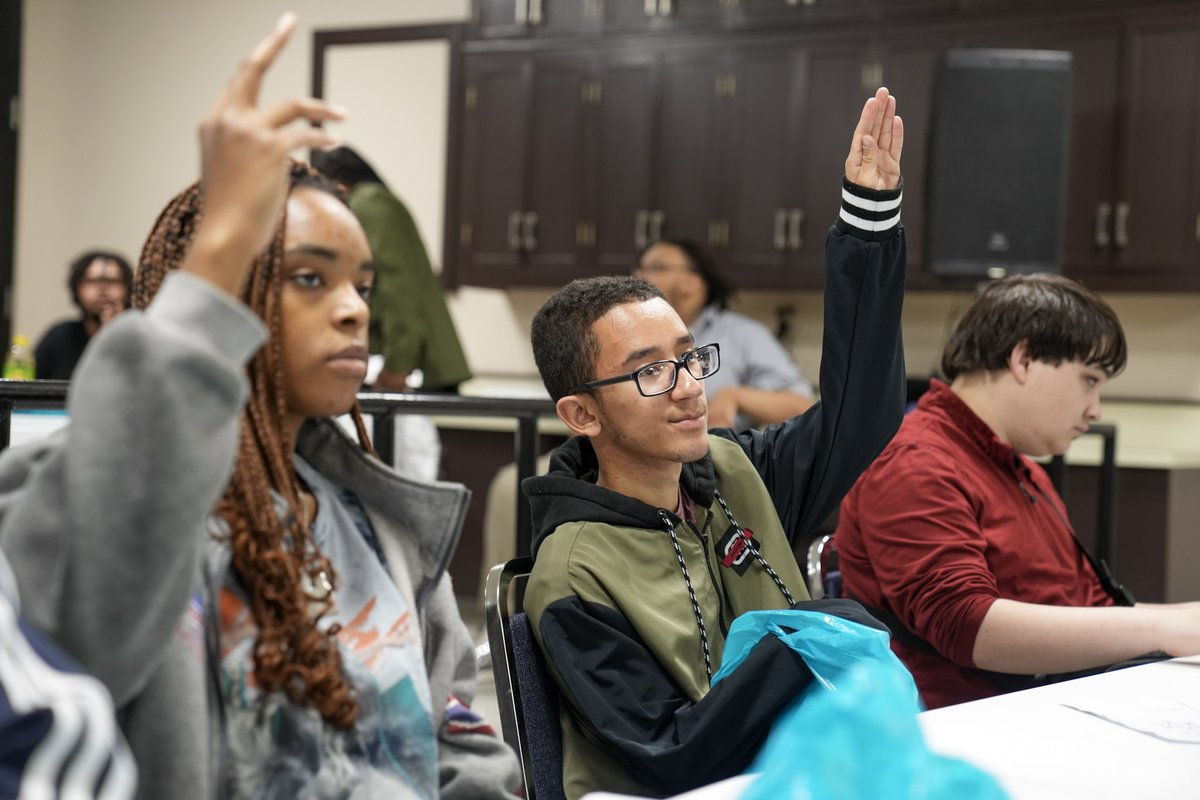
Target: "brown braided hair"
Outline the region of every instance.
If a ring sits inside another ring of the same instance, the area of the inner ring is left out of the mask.
[[[246,280],[241,299],[266,322],[270,338],[247,365],[251,394],[242,418],[240,445],[234,472],[216,512],[227,525],[234,572],[248,590],[258,633],[253,652],[255,676],[263,691],[284,691],[291,701],[315,708],[330,725],[343,729],[353,726],[357,713],[356,695],[344,674],[336,642],[337,624],[321,632],[317,623],[332,607],[333,590],[322,591],[322,572],[334,588],[340,581],[328,559],[320,552],[303,520],[300,485],[292,467],[292,453],[284,450],[283,421],[286,410],[282,368],[280,295],[286,212],[268,247],[255,261]],[[133,294],[134,306],[144,309],[157,293],[167,272],[181,266],[204,212],[200,184],[193,184],[170,201],[152,230],[142,251]],[[304,164],[292,162],[289,192],[300,186],[314,187],[346,200],[336,186]],[[373,454],[357,400],[351,410],[362,448]],[[283,520],[276,512],[272,490],[281,497],[289,512]]]

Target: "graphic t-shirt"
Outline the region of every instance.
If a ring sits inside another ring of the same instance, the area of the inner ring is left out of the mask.
[[[438,791],[436,735],[417,617],[410,597],[404,597],[387,571],[367,517],[353,494],[329,481],[297,456],[294,467],[317,499],[318,511],[312,527],[313,538],[340,576],[333,609],[322,621],[323,628],[340,623],[338,638],[345,672],[357,692],[358,714],[354,728],[343,732],[325,723],[315,710],[292,702],[281,692],[263,693],[253,675],[252,651],[257,631],[244,589],[232,571],[221,591],[221,683],[226,700],[228,748],[235,778],[234,796],[241,798],[436,798]]]

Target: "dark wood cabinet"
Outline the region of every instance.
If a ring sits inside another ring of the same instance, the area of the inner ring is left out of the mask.
[[[474,0],[469,30],[472,35],[478,38],[534,37],[541,38],[597,33],[602,27],[604,0]]]
[[[463,282],[481,286],[558,285],[585,271],[580,257],[588,248],[582,222],[589,175],[588,141],[589,109],[597,85],[591,60],[571,56],[514,57],[497,55],[469,59],[465,68],[466,90],[462,145],[463,154],[459,251],[459,268]]]
[[[1102,290],[1200,290],[1200,2],[1059,4],[1049,8],[1022,0],[796,0],[522,0],[476,0],[473,26],[494,40],[468,43],[465,59],[466,107],[456,140],[462,169],[455,218],[461,221],[456,275],[463,283],[489,286],[558,285],[576,276],[627,272],[641,248],[661,237],[688,237],[706,245],[743,288],[810,289],[822,284],[824,236],[838,211],[838,192],[850,125],[874,87],[885,84],[898,98],[906,129],[904,222],[908,235],[910,288],[938,288],[924,272],[926,183],[935,73],[943,51],[953,47],[1060,49],[1073,54],[1073,90],[1063,238],[1064,271]]]

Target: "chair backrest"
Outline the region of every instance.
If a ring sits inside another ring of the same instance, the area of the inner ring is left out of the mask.
[[[837,568],[837,555],[833,532],[816,537],[810,544],[807,551],[806,566],[806,580],[811,598],[815,600],[826,598],[839,598],[843,596],[840,572]]]
[[[562,775],[562,747],[557,688],[548,672],[528,618],[522,609],[524,585],[532,567],[532,558],[520,557],[492,567],[487,577],[484,597],[485,617],[503,737],[520,758],[526,798],[533,800],[563,800]]]

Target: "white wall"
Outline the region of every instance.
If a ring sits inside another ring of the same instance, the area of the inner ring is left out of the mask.
[[[111,246],[136,259],[146,234],[168,198],[198,176],[195,126],[241,58],[287,9],[300,15],[299,28],[263,86],[265,102],[309,93],[313,30],[320,29],[465,21],[470,0],[279,0],[184,2],[177,0],[38,0],[25,3],[21,77],[22,119],[19,147],[13,330],[37,337],[54,320],[72,312],[64,284],[68,260],[87,247]],[[400,84],[408,95],[436,93],[444,108],[446,90],[420,71],[401,78],[366,77],[382,99]],[[422,209],[421,223],[441,227],[441,201],[425,180],[414,203]],[[419,115],[417,123],[438,126],[439,147],[445,142],[444,111],[438,120]],[[368,117],[374,109],[359,107],[351,115]]]
[[[265,101],[308,92],[312,30],[461,21],[467,18],[470,0],[260,0],[252,3],[218,0],[202,4],[151,0],[38,0],[26,3],[22,74],[23,123],[19,155],[14,330],[34,336],[71,309],[63,284],[69,258],[89,246],[112,246],[136,258],[145,234],[168,197],[197,176],[194,127],[239,59],[288,7],[300,15],[299,31],[264,85]],[[440,266],[444,193],[446,75],[444,50],[431,46],[336,47],[329,53],[327,89],[331,98],[349,105],[352,116],[340,132],[370,157],[412,209],[434,260]],[[1200,401],[1200,360],[1193,349],[1200,340],[1200,295],[1116,295],[1108,296],[1124,322],[1131,345],[1131,366],[1107,391],[1112,396]],[[535,375],[527,338],[529,322],[548,291],[462,289],[448,299],[475,374]],[[931,293],[908,296],[904,317],[907,359],[911,373],[927,373],[935,364],[944,335],[970,299],[963,294]],[[795,306],[795,356],[807,375],[818,375],[822,299],[817,294],[746,292],[734,305],[772,325],[777,306]]]

